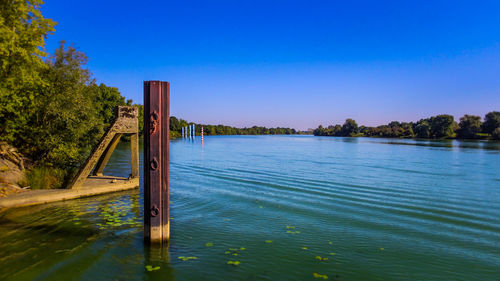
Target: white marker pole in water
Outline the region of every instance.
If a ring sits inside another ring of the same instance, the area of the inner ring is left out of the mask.
[[[184,137],[184,129],[186,128],[182,127],[181,130],[181,135],[183,139]]]
[[[201,139],[202,143],[204,139],[204,129],[202,125],[201,127]]]
[[[195,138],[195,124],[193,124],[192,127],[192,137],[194,141]]]

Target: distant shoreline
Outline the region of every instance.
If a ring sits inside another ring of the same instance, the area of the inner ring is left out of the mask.
[[[376,127],[358,126],[355,120],[348,118],[343,125],[331,125],[325,128],[321,125],[312,132],[316,136],[358,137],[380,137],[391,138],[422,139],[467,139],[500,140],[500,112],[493,111],[486,114],[483,122],[480,116],[468,115],[464,115],[458,124],[452,115],[443,114],[420,120],[416,122],[403,122],[393,121],[386,125],[381,125]]]

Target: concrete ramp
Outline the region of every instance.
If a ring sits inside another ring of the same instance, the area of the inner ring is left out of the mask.
[[[128,179],[119,177],[107,176],[102,177],[90,176],[79,189],[63,189],[41,190],[36,190],[20,193],[4,198],[0,198],[0,212],[12,207],[21,207],[42,204],[73,199],[120,191],[137,188],[139,185],[139,178]]]

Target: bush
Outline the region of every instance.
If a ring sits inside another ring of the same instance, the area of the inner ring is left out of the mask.
[[[37,167],[26,173],[26,182],[18,183],[22,186],[28,186],[32,189],[54,189],[63,187],[67,173],[64,170],[51,167],[43,166],[41,167]]]
[[[179,132],[175,131],[170,131],[170,137],[171,139],[180,138],[181,136],[181,134]]]
[[[495,139],[500,140],[500,127],[499,127],[495,129],[492,134],[493,139]]]

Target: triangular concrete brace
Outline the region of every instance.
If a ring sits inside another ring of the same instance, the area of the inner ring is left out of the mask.
[[[99,142],[78,172],[68,188],[77,189],[99,186],[110,184],[122,183],[127,185],[138,183],[139,176],[138,131],[138,108],[129,106],[119,106],[117,112],[117,118],[113,124],[103,136]],[[120,139],[123,134],[131,134],[131,173],[129,178],[124,178],[109,176],[103,176],[102,173]]]

